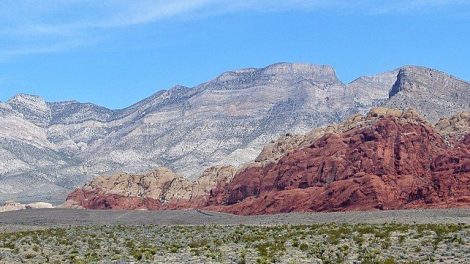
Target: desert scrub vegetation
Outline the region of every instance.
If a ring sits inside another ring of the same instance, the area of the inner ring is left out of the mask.
[[[452,263],[463,263],[470,258],[470,227],[466,225],[438,224],[415,225],[397,224],[359,224],[355,225],[345,224],[318,224],[314,225],[274,225],[270,226],[240,225],[163,226],[153,225],[129,226],[120,225],[106,226],[82,226],[54,228],[40,230],[6,233],[0,234],[0,263],[126,263],[130,262],[149,263],[336,263],[431,263],[435,262]]]

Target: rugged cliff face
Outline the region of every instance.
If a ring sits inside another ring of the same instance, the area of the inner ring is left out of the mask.
[[[446,145],[444,138],[429,125],[405,113],[400,116],[384,116],[367,125],[354,128],[339,134],[327,133],[309,146],[291,152],[276,162],[263,167],[254,167],[237,174],[230,184],[214,192],[215,196],[214,209],[241,214],[258,214],[297,211],[330,211],[443,207],[470,206],[470,146],[468,142],[469,134],[452,148]]]
[[[470,108],[470,101],[467,97],[469,94],[470,83],[464,81],[445,73],[424,67],[408,66],[400,68],[395,82],[389,93],[389,99],[381,105],[385,107],[403,109],[413,108],[423,115],[426,119],[432,122],[437,122],[440,118],[457,114],[456,109],[460,111],[468,111]]]
[[[470,135],[467,131],[468,127],[460,124],[466,120],[467,114],[463,113],[449,119],[443,119],[438,124],[439,129],[435,128],[415,111],[403,111],[380,108],[372,110],[367,116],[355,116],[340,124],[317,130],[303,136],[280,138],[279,146],[290,140],[289,147],[267,148],[272,151],[264,150],[265,158],[251,165],[246,166],[235,174],[235,170],[231,168],[228,173],[215,173],[217,169],[207,171],[208,175],[220,175],[217,177],[205,175],[182,195],[171,195],[171,199],[162,200],[160,196],[140,196],[120,193],[119,198],[136,204],[136,196],[143,204],[137,208],[159,209],[196,207],[239,214],[259,214],[301,211],[335,211],[470,206]],[[103,203],[88,205],[83,198],[73,194],[86,192],[87,186],[69,195],[68,201],[78,201],[83,208],[102,208]],[[109,190],[104,196],[99,193],[88,194],[88,199],[100,199],[112,194]],[[133,208],[122,202],[125,206],[107,206],[104,208]],[[158,204],[145,204],[148,198],[158,200]],[[211,177],[210,184],[202,184],[205,177]],[[91,190],[100,190],[103,183]],[[154,188],[161,192],[159,185],[155,183]],[[449,144],[449,137],[454,141]]]
[[[110,177],[99,176],[94,179],[81,188],[77,189],[68,196],[66,202],[61,206],[71,208],[106,209],[148,209],[152,210],[186,208],[193,208],[205,206],[210,195],[210,191],[218,185],[231,181],[236,171],[232,166],[216,166],[205,170],[201,177],[196,181],[192,182],[172,172],[166,168],[159,168],[153,171],[142,174],[128,174],[124,173],[116,174]]]
[[[192,88],[177,86],[157,93],[125,109],[113,110],[91,104],[72,101],[51,103],[44,101],[41,97],[21,94],[0,105],[0,200],[11,199],[24,201],[39,200],[62,200],[70,190],[99,175],[111,175],[117,172],[137,173],[158,167],[166,167],[188,179],[195,179],[206,169],[214,165],[227,164],[235,166],[254,160],[265,145],[285,134],[302,134],[314,128],[338,122],[356,113],[366,113],[372,106],[385,105],[401,109],[416,108],[433,122],[461,111],[470,109],[470,84],[444,73],[422,67],[409,66],[374,76],[362,77],[348,84],[342,83],[337,77],[333,68],[329,66],[285,63],[279,63],[258,69],[251,68],[226,72],[214,79]],[[279,150],[272,149],[274,155],[288,145],[281,145]],[[299,140],[307,144],[313,139],[308,135],[307,141]],[[267,153],[263,153],[257,161],[262,161]]]
[[[309,146],[316,140],[328,133],[341,133],[356,127],[364,126],[376,121],[379,118],[387,116],[400,116],[404,113],[401,110],[384,108],[378,107],[380,108],[373,108],[366,116],[358,114],[351,117],[340,123],[333,124],[315,129],[305,134],[287,134],[274,141],[272,141],[264,147],[258,156],[255,161],[262,164],[276,161],[288,153],[300,148]],[[419,118],[418,114],[411,110],[406,111],[407,116],[412,116]]]
[[[435,129],[445,138],[448,143],[452,145],[457,143],[462,140],[466,135],[470,133],[470,112],[463,112],[449,118],[443,118],[435,125]]]

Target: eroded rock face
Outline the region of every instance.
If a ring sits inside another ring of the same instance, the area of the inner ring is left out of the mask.
[[[151,210],[188,208],[205,206],[207,202],[211,190],[219,184],[223,184],[228,182],[232,179],[236,172],[235,168],[231,166],[216,166],[206,169],[202,176],[196,181],[192,182],[172,172],[166,168],[160,168],[145,174],[134,174],[132,175],[124,173],[117,174],[110,177],[102,176],[96,178],[82,187],[77,189],[69,195],[62,207],[73,208],[102,209],[146,209]]]
[[[132,175],[124,173],[116,174],[110,177],[101,176],[94,179],[81,188],[74,191],[67,199],[66,207],[80,207],[98,209],[158,209],[162,203],[167,202],[168,199],[189,198],[190,188],[191,184],[190,182],[175,174],[166,168],[160,168],[155,170],[141,175],[137,174]]]
[[[395,117],[406,120],[409,122],[425,122],[427,121],[414,110],[410,109],[403,111],[401,110],[378,107],[370,110],[368,114],[364,116],[362,115],[355,115],[347,119],[343,122],[322,127],[315,129],[306,134],[297,134],[295,135],[287,134],[272,142],[265,146],[255,161],[264,164],[276,161],[287,154],[297,149],[309,146],[316,140],[328,133],[342,133],[353,128],[368,125],[380,118],[389,117]]]
[[[425,67],[409,66],[403,66],[398,72],[396,80],[389,93],[389,99],[380,106],[391,108],[405,109],[412,108],[417,110],[429,121],[435,123],[442,117],[454,115],[459,112],[470,110],[470,101],[467,97],[469,94],[470,83],[434,69],[430,69]]]
[[[467,134],[470,133],[470,112],[463,112],[448,118],[443,118],[435,125],[435,129],[451,144],[458,142]]]
[[[284,63],[279,63],[258,69],[250,68],[226,72],[216,78],[191,88],[177,85],[170,89],[160,91],[124,109],[112,110],[96,105],[74,101],[56,102],[47,102],[40,97],[22,94],[16,96],[6,102],[0,102],[0,200],[14,200],[26,203],[33,200],[62,201],[69,191],[99,175],[110,175],[120,171],[135,173],[162,166],[167,167],[188,179],[196,179],[206,168],[219,164],[238,166],[254,160],[264,146],[281,135],[306,133],[312,129],[341,121],[356,113],[366,113],[371,107],[382,106],[402,109],[415,108],[432,122],[470,108],[470,84],[445,73],[421,67],[409,66],[372,76],[361,77],[346,85],[340,81],[331,66]],[[255,166],[275,161],[299,146],[307,146],[324,133],[316,136],[299,137],[302,144],[286,137],[285,142],[263,153]]]
[[[123,109],[113,110],[91,104],[73,101],[59,102],[47,102],[38,96],[19,95],[0,105],[0,200],[10,199],[23,200],[40,195],[62,199],[63,190],[77,188],[96,175],[111,175],[117,172],[139,173],[150,168],[165,166],[188,179],[194,180],[207,168],[219,164],[230,164],[235,166],[253,160],[266,143],[290,131],[305,132],[316,126],[339,121],[350,114],[358,111],[352,93],[337,77],[333,68],[329,66],[285,63],[280,63],[257,69],[251,68],[225,72],[216,78],[191,88],[178,85],[166,90],[158,91],[153,95]],[[31,188],[40,184],[43,188]]]
[[[301,148],[289,153],[276,162],[263,167],[252,167],[236,175],[228,185],[213,192],[210,209],[240,214],[258,214],[300,211],[331,211],[445,207],[470,206],[470,136],[468,135],[454,147],[448,146],[442,136],[420,118],[414,111],[401,113],[397,112],[380,114],[372,112],[368,115],[378,118],[369,124],[361,125],[341,133],[327,133],[307,147]]]
[[[95,209],[148,209],[153,210],[191,208],[202,208],[238,214],[260,214],[305,211],[381,210],[390,209],[421,208],[440,208],[470,206],[470,135],[467,130],[465,113],[441,122],[435,128],[414,110],[403,111],[383,108],[372,109],[366,116],[354,116],[342,123],[315,130],[306,135],[287,135],[263,150],[257,161],[238,170],[229,166],[218,166],[207,169],[197,181],[190,182],[166,169],[162,169],[143,175],[133,175],[119,174],[109,178],[99,177],[69,195],[67,202],[69,207],[74,206]],[[461,134],[455,144],[449,144],[448,135]]]

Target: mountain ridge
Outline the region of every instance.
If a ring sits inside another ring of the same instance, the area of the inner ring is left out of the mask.
[[[61,200],[64,193],[97,175],[110,174],[120,171],[135,173],[157,167],[168,167],[187,178],[194,179],[210,166],[226,164],[236,166],[255,159],[264,145],[284,134],[307,132],[313,128],[341,121],[354,114],[367,112],[370,108],[381,105],[402,109],[410,108],[415,104],[429,118],[435,120],[469,108],[470,96],[464,93],[470,86],[447,75],[436,73],[434,77],[417,74],[410,79],[412,84],[420,84],[424,91],[434,88],[433,96],[440,96],[438,101],[426,99],[431,95],[406,90],[401,90],[389,98],[390,91],[397,80],[398,69],[372,76],[359,78],[347,84],[338,79],[333,67],[325,65],[278,63],[262,68],[250,68],[225,72],[206,82],[190,88],[179,85],[160,91],[128,107],[113,110],[90,103],[81,103],[72,101],[58,102],[47,102],[34,96],[22,95],[30,99],[12,104],[0,103],[0,183],[10,190],[16,190],[8,194],[0,192],[0,199],[20,199],[31,193],[26,187],[16,188],[12,179],[20,179],[24,182],[47,184],[53,189],[63,189],[62,194],[57,196],[57,200]],[[461,94],[454,105],[454,92]],[[56,195],[52,193],[44,193],[47,197]],[[30,102],[35,102],[31,108],[27,107]]]
[[[289,64],[311,66],[318,66],[327,68],[331,68],[335,77],[341,82],[346,85],[350,85],[363,79],[373,79],[379,76],[389,74],[393,75],[403,69],[407,69],[420,68],[432,71],[445,76],[465,83],[470,85],[470,82],[455,75],[450,74],[444,71],[424,66],[409,64],[411,65],[404,65],[393,70],[383,72],[373,75],[366,75],[360,76],[353,80],[347,83],[343,83],[336,75],[336,73],[333,67],[329,65],[312,64],[304,63],[297,63],[279,62],[260,68],[242,68],[231,71],[226,71],[216,76],[213,80],[215,80],[227,74],[248,71],[262,71],[273,66]],[[162,89],[139,101],[129,106],[114,109],[91,102],[81,102],[76,100],[52,101],[47,101],[42,97],[40,95],[24,93],[17,93],[4,102],[0,101],[0,103],[6,104],[16,97],[34,97],[43,101],[49,105],[54,104],[75,104],[95,106],[111,111],[122,111],[126,109],[131,108],[152,98],[160,96],[163,92],[168,92],[174,89],[178,89],[182,88],[187,89],[195,89],[211,81],[191,87],[185,86],[186,85],[177,84],[168,89]]]
[[[64,206],[91,209],[140,209],[159,210],[197,208],[247,215],[291,212],[405,209],[410,208],[445,208],[470,206],[470,111],[440,120],[436,125],[432,125],[414,110],[401,111],[396,109],[374,108],[366,115],[355,115],[341,123],[312,131],[302,137],[305,143],[294,141],[291,148],[280,147],[281,155],[273,155],[264,149],[261,155],[276,157],[262,159],[236,169],[227,167],[214,167],[205,171],[199,180],[191,183],[179,180],[166,169],[158,169],[152,172],[136,175],[117,174],[111,177],[98,177],[69,194]]]

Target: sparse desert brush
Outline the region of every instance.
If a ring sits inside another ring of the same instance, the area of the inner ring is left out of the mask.
[[[464,225],[414,225],[392,224],[373,225],[367,224],[352,225],[336,224],[319,225],[227,226],[214,225],[206,226],[158,226],[154,225],[136,226],[100,226],[57,228],[28,232],[18,232],[0,234],[0,254],[6,261],[21,262],[16,256],[28,257],[31,262],[45,262],[94,263],[101,260],[109,262],[118,260],[144,262],[150,261],[163,262],[168,256],[197,259],[201,262],[229,262],[246,263],[252,261],[260,263],[270,263],[281,260],[288,262],[306,262],[341,263],[354,259],[364,263],[402,263],[409,260],[426,262],[433,256],[440,256],[450,249],[463,250],[461,256],[470,256],[470,252],[464,250],[468,245],[469,227]],[[445,242],[446,247],[439,246]]]

